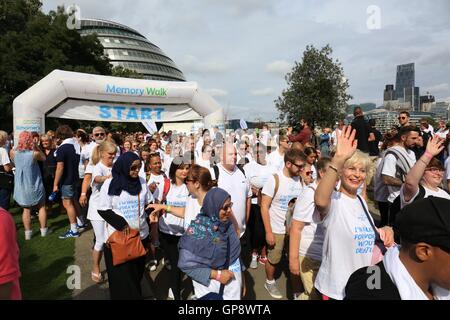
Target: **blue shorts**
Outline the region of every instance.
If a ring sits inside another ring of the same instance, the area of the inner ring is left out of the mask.
[[[77,185],[75,184],[73,185],[62,185],[60,190],[61,192],[61,198],[64,199],[73,199],[75,194]]]

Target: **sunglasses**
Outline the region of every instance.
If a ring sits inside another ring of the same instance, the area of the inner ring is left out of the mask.
[[[94,136],[96,137],[101,136],[105,136],[105,133],[95,133]]]
[[[398,117],[399,120],[403,120],[407,119],[407,117]]]
[[[304,173],[308,176],[310,176],[314,173],[312,171],[308,171]]]
[[[303,169],[305,166],[305,164],[297,164],[293,163],[291,164],[295,166],[299,169]]]
[[[137,165],[139,166],[132,166],[130,167],[130,171],[139,171],[141,169],[141,165]]]

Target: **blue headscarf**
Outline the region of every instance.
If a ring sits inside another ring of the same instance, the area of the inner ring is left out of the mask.
[[[108,194],[111,195],[119,196],[123,190],[127,191],[131,195],[138,195],[142,188],[141,183],[139,177],[135,178],[130,177],[129,173],[133,162],[140,159],[135,153],[131,152],[126,152],[120,156],[114,164],[112,168],[112,180],[109,187]]]
[[[240,242],[231,221],[222,222],[219,218],[219,213],[225,202],[230,196],[227,192],[219,188],[213,188],[206,194],[201,211],[191,223],[179,242],[180,256],[178,265],[181,270],[193,269],[202,267],[206,267],[214,269],[221,269],[225,268],[227,261],[227,242],[229,242],[230,250],[229,264],[233,263],[239,258],[241,249]]]

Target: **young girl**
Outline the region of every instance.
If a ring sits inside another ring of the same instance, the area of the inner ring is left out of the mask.
[[[104,280],[100,271],[100,263],[102,256],[103,246],[106,241],[105,232],[105,222],[98,213],[98,205],[100,197],[100,190],[104,182],[108,179],[112,177],[111,173],[113,162],[117,152],[116,145],[108,141],[104,141],[95,149],[92,156],[92,160],[94,167],[92,175],[91,185],[92,193],[89,202],[89,207],[87,217],[91,222],[95,236],[95,242],[92,254],[93,265],[92,266],[91,277],[92,281],[99,283]]]

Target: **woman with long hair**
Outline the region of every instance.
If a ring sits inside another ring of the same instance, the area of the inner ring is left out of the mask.
[[[184,208],[189,194],[185,181],[188,174],[190,164],[185,162],[182,157],[178,157],[173,160],[169,170],[170,186],[168,191],[164,196],[163,202],[168,206],[165,209],[165,213],[159,217],[159,239],[165,255],[165,260],[166,268],[170,264],[168,268],[170,272],[170,286],[175,300],[181,300],[181,292],[182,274],[177,266],[178,262],[178,243],[180,238],[184,232],[184,224],[183,219],[172,215],[168,214],[173,207]]]
[[[14,186],[14,199],[23,209],[22,219],[25,231],[25,239],[30,240],[32,235],[31,220],[31,209],[34,207],[38,208],[41,236],[46,236],[48,231],[47,224],[47,214],[45,206],[45,190],[41,173],[37,161],[45,161],[45,156],[34,141],[31,133],[27,131],[22,131],[19,135],[18,144],[13,155],[16,168]]]
[[[116,230],[128,235],[131,228],[139,231],[140,236],[143,246],[147,247],[149,236],[149,228],[145,211],[145,206],[153,201],[152,195],[149,191],[145,180],[139,176],[139,171],[141,166],[141,162],[138,156],[131,152],[127,152],[119,157],[112,167],[112,178],[105,180],[100,191],[100,198],[98,208],[98,213],[106,222],[106,230],[105,239],[108,239],[112,234]],[[113,265],[113,253],[109,247],[105,244],[104,249],[105,262],[108,276],[109,287],[111,299],[142,299],[141,282],[145,267],[145,256],[139,257],[121,264]]]
[[[92,253],[92,258],[93,262],[91,274],[91,278],[94,282],[99,283],[103,281],[103,278],[100,269],[100,263],[102,256],[103,246],[107,239],[105,237],[105,221],[98,213],[98,205],[100,198],[100,191],[104,181],[112,177],[111,171],[113,166],[113,162],[117,153],[116,145],[109,141],[105,141],[96,147],[92,156],[92,165],[94,166],[91,183],[92,193],[90,197],[87,217],[91,222],[94,232],[95,238],[95,242]]]

